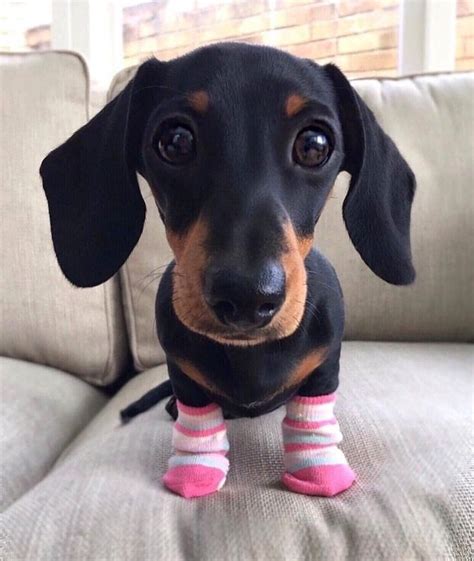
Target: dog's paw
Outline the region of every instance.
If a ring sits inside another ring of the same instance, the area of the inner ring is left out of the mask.
[[[211,494],[221,489],[226,481],[226,477],[229,465],[227,458],[219,454],[207,454],[205,455],[173,456],[169,462],[169,468],[163,478],[163,482],[166,487],[173,492],[185,498],[199,497]]]
[[[332,497],[346,490],[352,485],[356,478],[356,476],[352,469],[346,464],[340,465],[327,465],[313,466],[301,469],[293,473],[286,472],[283,476],[282,481],[287,488],[294,492],[302,494],[327,497]]]

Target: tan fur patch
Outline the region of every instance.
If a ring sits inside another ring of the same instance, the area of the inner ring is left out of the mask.
[[[284,303],[280,310],[275,317],[271,324],[278,332],[280,337],[285,337],[291,334],[296,330],[300,323],[304,312],[307,292],[307,276],[304,264],[304,259],[309,251],[310,245],[306,238],[298,239],[290,222],[285,226],[285,235],[286,249],[281,258],[281,263],[285,271],[286,277],[286,298]]]
[[[323,347],[314,350],[300,360],[293,370],[290,373],[285,383],[276,391],[255,403],[254,401],[254,405],[263,405],[278,395],[291,388],[300,385],[316,369],[327,359],[328,348]],[[173,360],[185,375],[199,385],[214,394],[222,396],[237,405],[241,405],[207,379],[205,375],[188,360],[173,357]]]
[[[192,108],[196,111],[200,113],[204,113],[208,110],[209,106],[209,95],[204,90],[200,90],[195,92],[188,94],[188,100]]]
[[[205,375],[189,361],[179,358],[173,357],[173,361],[177,364],[181,371],[189,378],[212,393],[226,397],[224,393],[207,379]]]
[[[186,234],[179,236],[167,230],[167,237],[175,256],[176,263],[173,273],[173,306],[176,314],[182,323],[190,329],[207,335],[208,325],[218,327],[218,323],[204,300],[202,281],[202,277],[208,260],[208,256],[204,246],[207,238],[208,232],[207,226],[202,219],[198,219],[191,227]]]
[[[202,277],[207,263],[208,257],[204,246],[208,235],[207,225],[202,219],[198,219],[185,234],[179,235],[167,229],[166,233],[168,241],[174,253],[176,263],[173,273],[173,307],[178,318],[188,329],[224,344],[245,346],[257,344],[268,340],[268,334],[262,332],[257,338],[245,339],[236,337],[234,332],[220,323],[211,311],[204,299]]]
[[[327,357],[328,350],[325,346],[312,351],[300,360],[288,377],[285,383],[278,390],[267,397],[266,402],[274,398],[279,394],[293,387],[298,386],[317,368],[324,363]]]
[[[166,236],[169,244],[173,252],[176,261],[179,261],[183,253],[186,242],[187,236],[185,235],[179,235],[175,233],[168,229],[166,229]]]
[[[208,234],[207,224],[199,218],[184,235],[179,235],[167,230],[167,237],[175,256],[176,263],[173,273],[173,307],[178,318],[189,329],[223,344],[237,346],[252,346],[291,335],[298,327],[304,312],[307,290],[307,278],[304,260],[312,245],[312,238],[298,238],[290,222],[285,228],[285,251],[280,258],[286,277],[286,298],[281,308],[269,325],[256,331],[252,336],[237,335],[232,328],[228,328],[220,323],[209,308],[204,298],[203,289],[203,274],[207,265],[208,257],[205,247]]]
[[[287,116],[291,118],[301,111],[308,101],[302,96],[298,94],[291,94],[287,99],[285,105],[285,112]]]
[[[323,347],[312,351],[307,355],[301,359],[295,367],[290,373],[286,381],[279,389],[268,396],[260,402],[262,404],[274,398],[281,393],[289,389],[300,385],[306,378],[310,376],[313,371],[326,361],[329,348]]]
[[[313,236],[310,236],[306,237],[298,237],[297,239],[298,249],[303,259],[305,259],[309,253],[313,246],[314,240]]]
[[[326,360],[328,350],[325,346],[310,352],[307,356],[302,358],[290,375],[284,386],[285,389],[301,384],[308,376]]]

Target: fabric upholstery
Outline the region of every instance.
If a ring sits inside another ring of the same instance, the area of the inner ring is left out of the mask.
[[[345,231],[340,211],[345,192],[345,182],[342,177],[327,205],[316,231],[316,242],[335,266],[344,291],[347,311],[346,339],[425,341],[472,341],[474,337],[474,307],[465,304],[474,300],[474,259],[472,249],[474,230],[474,200],[472,196],[474,139],[472,132],[472,117],[474,113],[474,74],[430,75],[404,79],[364,80],[354,82],[355,87],[373,111],[385,131],[390,134],[417,176],[417,189],[412,211],[412,250],[417,279],[410,287],[393,287],[381,281],[366,267],[353,248]]]
[[[55,369],[0,356],[0,436],[1,478],[0,511],[2,511],[42,479],[67,444],[108,400],[98,390],[75,377]]]
[[[0,87],[1,91],[0,118],[0,206],[2,210],[0,225],[0,354],[60,368],[98,385],[111,383],[123,369],[127,352],[127,347],[118,278],[96,288],[84,290],[72,286],[62,274],[57,263],[51,239],[48,209],[38,170],[43,157],[81,126],[87,120],[88,76],[83,60],[73,53],[48,52],[39,54],[0,54]]]
[[[336,268],[344,291],[347,311],[346,339],[433,341],[470,341],[474,336],[474,308],[466,304],[474,299],[474,260],[472,251],[474,198],[470,195],[473,183],[472,158],[473,151],[472,118],[474,110],[473,72],[422,76],[402,79],[378,79],[354,81],[354,86],[374,112],[385,131],[390,134],[415,172],[418,184],[412,215],[413,256],[418,279],[411,287],[394,287],[379,279],[366,267],[351,244],[343,223],[341,209],[348,182],[348,174],[341,174],[316,229],[315,243],[327,256]],[[172,257],[164,236],[164,231],[148,185],[142,180],[141,187],[148,209],[144,232],[140,241],[121,271],[124,289],[124,303],[132,351],[136,367],[142,371],[165,360],[156,338],[154,320],[154,301],[161,272]],[[125,85],[134,73],[132,68],[118,74],[110,89],[109,98],[114,97]]]
[[[343,346],[341,386],[335,411],[345,438],[341,446],[359,477],[351,489],[332,499],[301,496],[286,491],[279,482],[283,468],[281,426],[284,409],[258,418],[228,421],[231,466],[226,486],[218,493],[203,499],[185,500],[165,490],[160,482],[171,453],[172,422],[162,404],[120,427],[119,410],[165,377],[165,367],[158,367],[135,378],[114,397],[63,455],[48,477],[4,512],[5,541],[3,553],[7,560],[44,561],[52,559],[118,561],[131,559],[184,561],[226,559],[253,561],[257,559],[286,560],[440,560],[469,559],[470,552],[472,489],[469,477],[473,346],[441,344],[347,343]]]

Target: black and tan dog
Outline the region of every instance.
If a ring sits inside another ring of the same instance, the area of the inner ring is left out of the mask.
[[[337,445],[342,438],[333,412],[344,318],[342,294],[333,268],[313,246],[313,230],[339,172],[346,169],[352,176],[342,211],[352,242],[366,264],[380,277],[391,284],[409,284],[414,278],[410,247],[410,211],[415,188],[414,175],[389,137],[380,128],[373,115],[336,66],[321,66],[271,48],[236,44],[219,44],[198,50],[167,63],[152,59],[142,64],[132,82],[94,118],[42,162],[41,173],[49,205],[53,241],[59,263],[66,277],[77,286],[90,287],[105,282],[120,268],[139,239],[146,213],[135,175],[138,171],[149,182],[175,258],[162,277],[156,303],[158,337],[165,351],[178,415],[173,432],[174,453],[164,480],[169,489],[185,496],[205,495],[222,487],[228,470],[227,443],[223,411],[232,416],[256,416],[287,403],[287,413],[283,425],[285,449],[285,485],[296,492],[332,496],[351,485],[355,477]],[[145,409],[166,393],[169,383],[126,410],[127,417]]]

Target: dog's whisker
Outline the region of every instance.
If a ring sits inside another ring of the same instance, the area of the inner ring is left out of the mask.
[[[312,309],[318,311],[318,307],[317,304],[308,300],[304,305],[310,309]],[[300,302],[298,303],[302,304],[304,303]]]
[[[153,269],[148,273],[144,276],[142,280],[146,279],[149,275],[153,274],[167,267],[168,265],[165,264],[157,267]]]
[[[336,287],[323,282],[319,279],[315,279],[313,278],[311,282],[314,283],[315,283],[330,289],[339,294],[339,292]],[[315,271],[307,270],[307,273],[312,275],[321,274]]]
[[[293,318],[298,324],[298,328],[301,328],[305,335],[309,337],[309,333],[307,327],[300,321],[299,321],[297,316],[293,316]]]
[[[152,282],[161,278],[163,274],[164,273],[157,273],[153,274],[149,274],[136,284],[137,288],[140,285],[144,285],[142,284],[149,282],[147,281]]]
[[[165,272],[161,270],[167,266],[168,265],[163,265],[165,266],[160,266],[152,270],[141,278],[140,280],[135,283],[135,286],[139,286],[141,283],[145,282],[149,279],[155,280],[161,278],[164,273]]]
[[[139,302],[144,293],[154,282],[159,281],[161,275],[156,277],[155,277],[148,281],[145,285],[140,291],[137,299],[137,303]]]

